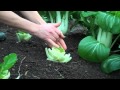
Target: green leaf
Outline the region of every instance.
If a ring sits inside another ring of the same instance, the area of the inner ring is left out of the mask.
[[[111,73],[112,72],[120,69],[120,55],[115,54],[110,56],[103,62],[102,61],[101,68],[104,73]]]
[[[23,39],[24,37],[24,35],[20,33],[16,33],[17,38],[20,43]]]
[[[28,33],[20,31],[19,30],[17,34],[16,32],[16,34],[19,42],[26,40],[24,41],[29,41],[31,39],[32,35]]]
[[[54,58],[49,54],[48,49],[49,48],[45,48],[46,56],[47,56],[47,60],[51,60],[51,62]]]
[[[24,39],[25,41],[29,41],[30,40],[32,36],[28,33],[24,34]]]
[[[109,14],[110,13],[100,12],[99,12],[96,17],[96,20],[95,20],[98,26],[99,25],[103,30],[108,31],[114,34],[119,34],[120,32],[120,18],[117,17],[117,16]]]
[[[14,53],[12,53],[8,55],[3,58],[4,62],[1,64],[1,68],[0,72],[7,70],[8,70],[16,63],[17,59],[17,55]]]
[[[82,11],[81,14],[83,17],[87,17],[92,16],[97,14],[97,12],[93,11]]]
[[[88,36],[86,37],[80,41],[78,48],[78,52],[79,56],[89,61],[94,62],[101,62],[105,60],[109,55],[110,51],[110,48],[107,47],[103,44],[97,41],[96,42],[96,38],[95,40],[92,36]]]
[[[120,17],[120,11],[110,11],[109,13],[118,17]]]

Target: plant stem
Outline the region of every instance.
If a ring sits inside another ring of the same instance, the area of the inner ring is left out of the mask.
[[[120,50],[114,50],[116,51],[111,51],[114,53],[120,52]]]
[[[56,11],[56,22],[61,22],[61,25],[57,28],[62,31],[63,34],[66,34],[68,30],[68,20],[69,16],[68,18],[69,14],[69,11],[64,11],[62,15],[62,12],[58,11]]]
[[[51,23],[55,23],[54,22],[52,15],[50,11],[48,11],[50,18]]]
[[[92,36],[95,38],[94,25],[94,18],[91,17],[90,29],[92,33]]]
[[[56,11],[56,23],[61,22],[62,22],[61,13],[60,11]]]
[[[112,44],[110,48],[112,48],[120,36],[120,33],[115,39]]]
[[[114,35],[110,32],[107,32],[103,30],[100,28],[99,29],[97,38],[97,42],[98,41],[103,44],[107,47],[110,48],[112,41],[112,35]]]

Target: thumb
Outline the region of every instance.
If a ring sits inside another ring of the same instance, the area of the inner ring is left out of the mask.
[[[61,22],[57,23],[54,24],[55,27],[59,27],[61,24]]]

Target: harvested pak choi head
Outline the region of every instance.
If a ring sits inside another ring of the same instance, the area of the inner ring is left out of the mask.
[[[70,53],[68,54],[67,55],[64,49],[60,47],[60,48],[53,47],[51,48],[45,48],[45,51],[47,56],[47,60],[55,62],[64,63],[65,63],[69,62],[72,58],[70,55]]]

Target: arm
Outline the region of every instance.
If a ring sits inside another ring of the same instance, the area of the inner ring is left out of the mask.
[[[43,25],[44,27],[44,29],[45,27],[47,31],[48,30],[51,34],[52,41],[53,39],[58,45],[64,47],[62,48],[67,49],[67,47],[63,39],[64,37],[64,36],[60,30],[58,30],[58,28],[60,25],[60,23],[56,23],[55,25],[55,23],[51,23],[51,25],[46,23],[43,19],[39,14],[37,11],[20,11],[23,16],[29,20],[37,24]],[[51,40],[48,42],[52,43]],[[56,39],[57,41],[58,42],[55,41]],[[55,45],[56,44],[52,45],[55,46]],[[55,26],[54,28],[52,27]],[[47,42],[49,39],[48,37],[48,39]]]
[[[22,18],[14,13],[15,12],[9,11],[0,11],[0,22],[4,23],[11,26],[23,29],[29,32],[32,32],[35,28],[36,27],[38,26],[32,22],[29,21],[23,18]]]
[[[34,23],[19,16],[11,11],[0,11],[0,22],[1,22],[14,27],[23,29],[28,32],[31,33],[31,34],[36,36],[42,39],[51,47],[53,46],[57,47],[61,46],[65,49],[67,49],[66,45],[63,39],[64,37],[64,35],[56,28],[59,27],[60,24],[59,23],[53,24],[42,23],[41,25],[37,24]]]
[[[39,24],[45,24],[46,23],[43,19],[39,14],[37,11],[20,11],[24,17],[33,22]]]

